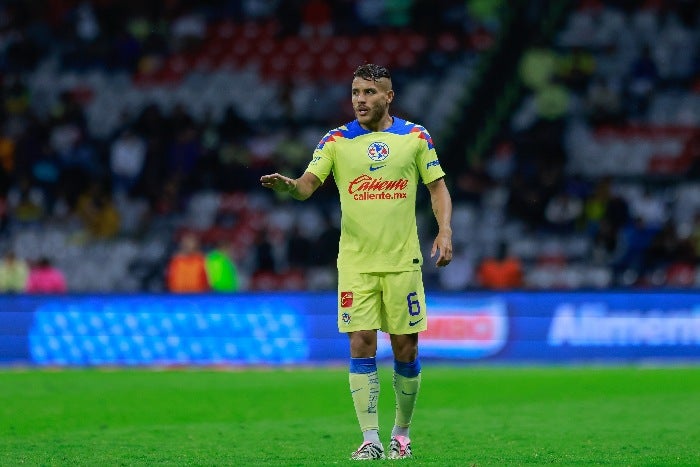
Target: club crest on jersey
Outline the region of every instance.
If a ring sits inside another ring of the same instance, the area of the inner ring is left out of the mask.
[[[374,142],[369,145],[367,153],[370,159],[375,162],[379,162],[385,160],[389,155],[389,149],[388,145],[382,142]]]

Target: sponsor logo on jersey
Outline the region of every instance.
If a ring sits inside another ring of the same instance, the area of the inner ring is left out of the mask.
[[[341,316],[343,323],[348,324],[349,324],[351,320],[351,316],[349,313],[345,312]]]
[[[426,169],[427,169],[434,166],[440,166],[440,161],[436,159],[436,160],[431,161],[426,164]]]
[[[385,180],[381,177],[375,178],[367,174],[363,174],[348,183],[348,193],[353,194],[361,192],[379,192],[402,191],[406,191],[408,184],[408,180],[403,178],[396,180]]]
[[[348,308],[352,306],[353,302],[353,292],[351,291],[340,292],[340,302],[341,308]],[[349,315],[348,317],[348,322],[349,320]]]
[[[373,161],[378,162],[385,160],[389,155],[389,148],[387,144],[382,142],[374,142],[369,145],[367,152],[368,157]]]
[[[369,169],[371,172],[374,171],[378,170],[386,166],[386,164],[378,165],[376,165],[370,164]]]

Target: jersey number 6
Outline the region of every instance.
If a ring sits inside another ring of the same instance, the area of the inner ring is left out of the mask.
[[[409,315],[416,316],[420,314],[421,310],[420,303],[417,298],[417,292],[412,292],[407,295],[408,311]]]

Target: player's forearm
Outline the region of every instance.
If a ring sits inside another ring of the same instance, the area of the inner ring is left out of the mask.
[[[321,181],[314,175],[306,171],[302,176],[293,181],[293,186],[288,193],[294,198],[298,200],[305,200],[309,198],[321,184]]]
[[[438,225],[439,231],[450,234],[452,233],[451,224],[451,201],[449,197],[445,198],[440,198],[439,200],[435,200],[432,207],[434,215]]]
[[[438,225],[439,231],[451,235],[452,231],[451,226],[452,204],[450,195],[444,183],[441,183],[431,189],[431,204],[434,215]]]
[[[295,199],[303,201],[310,197],[314,190],[309,184],[309,183],[302,180],[302,178],[298,178],[294,180],[294,184],[289,193]]]

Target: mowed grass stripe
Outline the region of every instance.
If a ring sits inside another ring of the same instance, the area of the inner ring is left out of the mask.
[[[0,370],[0,465],[283,465],[351,464],[346,458],[361,440],[348,389],[346,368],[298,369],[228,371],[200,370],[153,371],[145,369],[89,370]],[[438,366],[424,363],[423,384],[411,434],[416,455],[412,463],[440,465],[700,465],[700,367],[675,368],[509,368]],[[379,407],[382,439],[388,438],[393,420],[393,395],[390,366],[380,367],[382,390]]]

